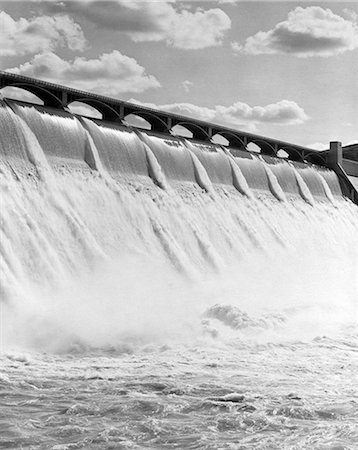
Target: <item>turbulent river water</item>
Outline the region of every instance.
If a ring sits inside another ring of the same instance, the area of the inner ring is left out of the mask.
[[[358,350],[358,208],[342,196],[335,174],[323,169],[262,158],[238,152],[231,156],[222,147],[157,136],[45,109],[4,103],[0,108],[0,179],[1,213],[0,265],[1,275],[0,448],[9,449],[272,449],[354,450],[358,448],[357,354]]]

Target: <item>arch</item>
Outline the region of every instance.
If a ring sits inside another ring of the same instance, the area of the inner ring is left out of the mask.
[[[27,102],[34,104],[42,105],[44,104],[43,100],[36,95],[25,89],[18,87],[8,85],[8,86],[3,87],[0,91],[4,98],[7,98],[20,101]]]
[[[32,93],[43,101],[45,106],[53,106],[59,108],[63,107],[61,100],[53,94],[47,90],[35,84],[26,83],[20,82],[16,82],[14,83],[10,83],[6,85],[8,86],[20,88]]]
[[[327,167],[327,162],[325,157],[318,152],[316,151],[311,151],[313,152],[305,153],[304,156],[304,160],[313,164],[315,164]]]
[[[75,101],[68,103],[67,107],[72,114],[75,114],[83,116],[88,117],[99,119],[100,119],[104,118],[102,112],[98,109],[91,106],[86,103],[75,100]]]
[[[218,135],[222,137],[228,141],[228,146],[240,149],[245,149],[246,151],[246,145],[243,139],[238,135],[232,132],[224,130],[219,130],[214,134],[212,138]]]
[[[302,151],[290,146],[284,146],[279,148],[281,149],[287,153],[290,160],[302,162],[304,160]]]
[[[114,121],[121,122],[121,118],[119,113],[113,108],[107,104],[97,99],[96,99],[84,97],[82,98],[77,98],[70,103],[69,102],[66,106],[70,105],[70,104],[75,102],[80,102],[90,106],[100,112],[102,115],[103,120]]]
[[[151,130],[161,132],[168,132],[168,125],[166,121],[162,120],[162,118],[152,113],[145,111],[138,110],[134,110],[127,113],[124,118],[126,118],[130,115],[137,116],[143,119],[148,123],[150,124],[151,128]]]
[[[193,139],[203,140],[206,141],[210,141],[210,136],[208,132],[205,129],[198,125],[194,123],[190,122],[184,122],[186,121],[182,122],[178,122],[173,125],[171,129],[175,126],[179,125],[185,128],[191,132],[193,136],[192,135]]]
[[[276,154],[276,152],[275,145],[273,145],[269,142],[265,140],[261,139],[252,139],[254,140],[250,140],[250,143],[257,145],[261,149],[261,153],[267,155],[271,156],[275,156]]]

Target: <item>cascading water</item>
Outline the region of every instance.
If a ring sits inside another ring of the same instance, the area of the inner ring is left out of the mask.
[[[0,260],[1,282],[1,357],[0,390],[3,399],[0,444],[6,448],[131,448],[354,449],[358,439],[355,421],[358,411],[354,397],[356,372],[358,272],[358,208],[342,196],[336,174],[324,169],[237,153],[235,157],[217,145],[206,145],[183,139],[163,136],[44,109],[2,104],[0,108],[0,170],[1,216]]]

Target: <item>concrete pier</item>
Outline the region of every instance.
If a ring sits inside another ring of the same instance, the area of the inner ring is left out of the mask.
[[[352,159],[344,158],[344,154],[341,141],[332,141],[326,158],[327,164],[328,167],[335,171],[340,181],[342,189],[344,195],[348,197],[353,201],[358,204],[358,162]],[[358,155],[358,148],[357,150],[357,157]]]

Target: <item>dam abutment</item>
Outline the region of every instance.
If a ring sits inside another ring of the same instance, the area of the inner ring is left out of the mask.
[[[338,141],[331,141],[329,150],[327,156],[327,166],[336,173],[341,185],[343,194],[347,197],[351,199],[354,203],[358,204],[358,162],[344,157],[342,143]],[[358,158],[358,144],[357,146],[357,160]]]

